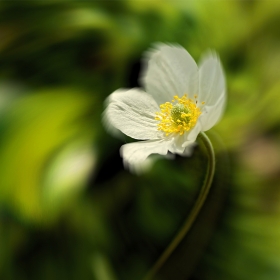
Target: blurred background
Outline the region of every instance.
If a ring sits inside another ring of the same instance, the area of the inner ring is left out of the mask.
[[[215,49],[220,55],[227,76],[228,102],[224,118],[208,134],[214,144],[217,155],[217,168],[211,193],[193,228],[158,274],[157,279],[229,280],[246,279],[264,280],[280,279],[280,69],[280,1],[138,1],[132,0],[79,2],[80,1],[3,1],[0,5],[0,279],[7,280],[58,279],[141,280],[172,239],[188,215],[203,181],[207,160],[203,147],[199,144],[190,158],[177,157],[173,160],[157,160],[149,171],[139,177],[124,170],[119,153],[120,146],[132,140],[127,137],[115,139],[104,130],[101,121],[104,99],[117,88],[137,87],[142,55],[154,42],[171,42],[183,45],[197,61],[202,53],[208,49]]]

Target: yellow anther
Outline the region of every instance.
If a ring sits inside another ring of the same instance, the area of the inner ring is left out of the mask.
[[[197,107],[195,102],[190,99],[188,99],[186,93],[180,98],[176,95],[172,101],[177,103],[173,104],[168,102],[160,105],[161,112],[156,113],[155,119],[159,121],[158,126],[158,130],[163,131],[167,135],[174,133],[178,133],[182,135],[187,131],[194,127],[201,112],[199,108]]]

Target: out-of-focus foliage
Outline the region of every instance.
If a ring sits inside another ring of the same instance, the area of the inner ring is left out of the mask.
[[[218,280],[254,279],[263,280],[280,279],[280,194],[279,190],[280,154],[280,81],[279,77],[280,53],[280,4],[276,1],[133,1],[3,1],[0,7],[0,279],[94,279],[98,280],[141,279],[176,233],[189,212],[201,185],[206,167],[206,158],[202,146],[197,146],[192,157],[172,160],[158,160],[149,172],[141,176],[135,176],[124,170],[118,152],[120,145],[131,140],[124,136],[122,140],[113,139],[102,127],[101,118],[104,99],[117,88],[140,86],[137,81],[142,53],[156,41],[181,43],[198,61],[202,52],[212,47],[220,54],[228,81],[228,105],[223,119],[209,134],[214,143],[218,159],[215,180],[208,200],[196,224],[174,255],[165,265],[165,279],[183,279],[183,275],[190,275],[191,279]]]

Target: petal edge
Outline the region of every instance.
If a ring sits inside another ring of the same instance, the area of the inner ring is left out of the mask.
[[[132,89],[130,90],[118,90],[113,93],[109,96],[105,102],[105,106],[108,105],[103,114],[103,121],[105,126],[109,132],[115,134],[115,128],[119,130],[125,134],[133,138],[141,140],[154,139],[158,139],[157,122],[154,118],[156,112],[160,110],[158,106],[151,96],[144,92],[139,89]]]

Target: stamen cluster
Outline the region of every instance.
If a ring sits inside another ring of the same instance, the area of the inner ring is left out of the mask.
[[[176,95],[172,101],[173,102],[167,102],[160,105],[161,112],[156,112],[155,120],[161,121],[158,124],[158,130],[165,132],[166,136],[172,133],[178,133],[182,135],[187,131],[194,127],[201,112],[199,108],[196,106],[196,102],[190,99],[188,99],[186,94],[180,98]]]

